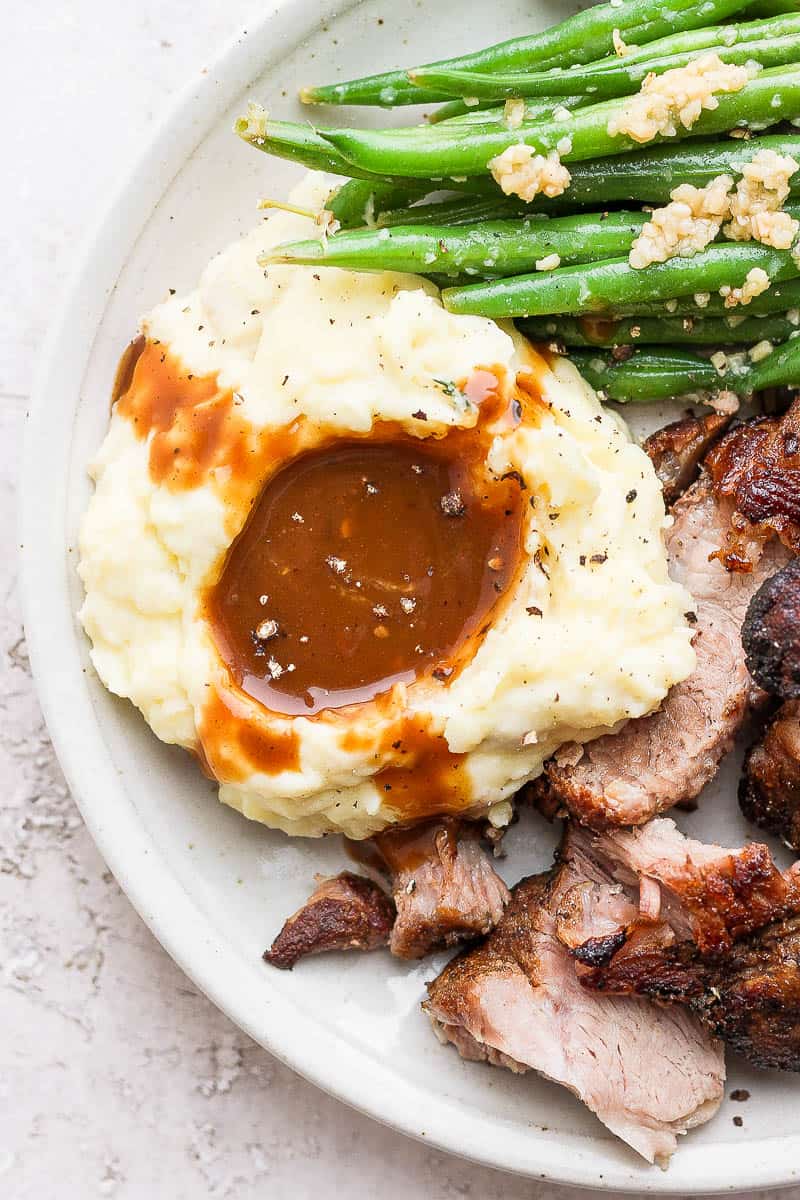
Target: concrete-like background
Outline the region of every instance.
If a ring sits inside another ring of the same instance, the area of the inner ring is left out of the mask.
[[[49,744],[32,687],[15,590],[14,490],[24,415],[40,345],[73,256],[106,192],[168,99],[222,42],[262,8],[255,0],[140,0],[130,5],[92,0],[44,0],[38,5],[10,5],[3,7],[0,80],[0,247],[0,651],[0,1195],[6,1200],[190,1200],[262,1197],[445,1200],[458,1197],[563,1198],[576,1194],[478,1168],[411,1142],[328,1098],[275,1061],[218,1013],[172,963],[131,908],[99,856],[67,792]],[[800,1200],[800,1188],[784,1195]]]

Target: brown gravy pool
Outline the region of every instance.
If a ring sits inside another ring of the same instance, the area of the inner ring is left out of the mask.
[[[518,568],[521,551],[521,501],[518,480],[490,480],[462,450],[462,438],[440,440],[344,441],[301,456],[280,471],[266,485],[209,598],[209,611],[221,652],[240,688],[277,713],[312,715],[318,711],[368,701],[394,686],[434,672],[444,679],[452,675],[459,650],[482,626]]]

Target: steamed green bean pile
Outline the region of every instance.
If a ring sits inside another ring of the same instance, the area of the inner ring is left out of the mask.
[[[308,105],[430,106],[423,123],[383,129],[278,121],[256,106],[235,127],[244,141],[265,152],[343,177],[328,199],[327,236],[276,247],[263,262],[413,273],[434,280],[449,311],[515,321],[531,340],[561,347],[606,398],[624,403],[687,395],[712,401],[722,392],[745,396],[766,387],[800,386],[800,8],[799,0],[750,0],[609,0],[570,17],[559,25],[455,58],[340,83],[305,87],[300,96]]]

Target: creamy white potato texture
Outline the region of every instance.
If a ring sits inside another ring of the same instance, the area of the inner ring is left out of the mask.
[[[338,830],[362,838],[396,821],[443,811],[486,813],[499,825],[510,816],[509,799],[563,743],[587,741],[653,709],[694,667],[687,592],[668,578],[662,534],[666,519],[661,491],[649,460],[566,360],[541,358],[513,330],[484,319],[451,315],[442,308],[436,289],[412,277],[296,267],[260,267],[259,255],[278,242],[310,235],[311,222],[293,214],[275,213],[207,265],[195,292],[162,303],[142,320],[142,333],[206,386],[190,418],[199,420],[215,389],[228,396],[226,444],[178,487],[157,463],[168,455],[174,411],[144,431],[124,404],[116,405],[108,434],[92,466],[95,490],[81,528],[79,569],[86,589],[81,615],[98,675],[111,691],[134,702],[159,737],[198,753],[219,783],[220,798],[250,817],[300,836]],[[317,431],[365,434],[379,421],[392,421],[413,437],[445,436],[449,428],[474,426],[478,415],[440,384],[489,368],[504,373],[508,389],[534,379],[538,398],[533,417],[493,438],[487,455],[492,473],[518,472],[525,483],[524,568],[468,664],[449,681],[421,680],[352,710],[296,718],[269,712],[234,685],[203,613],[202,596],[218,576],[264,478],[235,476],[239,444],[274,445],[279,432],[301,427],[309,447]],[[385,780],[416,764],[421,779],[412,813]],[[318,175],[305,180],[294,200],[320,205],[328,184]],[[395,746],[407,736],[413,751],[400,762]]]

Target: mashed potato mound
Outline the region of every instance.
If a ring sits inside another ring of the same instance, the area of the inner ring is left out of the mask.
[[[237,426],[249,432],[287,428],[302,415],[304,428],[366,433],[377,420],[393,420],[416,438],[474,424],[477,417],[440,384],[491,366],[535,378],[540,402],[535,419],[492,441],[488,462],[493,473],[518,472],[527,485],[524,525],[525,568],[471,661],[448,683],[413,684],[352,712],[293,718],[269,712],[234,686],[202,613],[202,593],[217,577],[262,483],[256,479],[248,495],[232,489],[232,469],[224,459],[212,462],[195,486],[174,487],[151,471],[152,429],[145,437],[120,403],[92,468],[95,490],[80,531],[80,569],[86,594],[80,617],[92,644],[92,661],[105,686],[137,706],[160,739],[196,752],[219,782],[221,799],[252,818],[301,836],[340,830],[359,839],[410,815],[387,784],[385,772],[399,767],[390,737],[394,727],[432,733],[458,768],[459,788],[448,792],[422,752],[417,816],[444,811],[487,813],[497,824],[509,819],[509,799],[563,743],[587,741],[653,709],[694,667],[687,592],[668,578],[662,534],[666,519],[661,491],[649,460],[566,360],[540,357],[515,331],[480,318],[447,314],[434,288],[413,277],[297,267],[258,267],[258,255],[277,242],[309,235],[306,218],[278,212],[209,263],[195,292],[161,303],[142,321],[142,331],[198,377],[214,376],[234,397]],[[328,186],[320,176],[307,178],[293,200],[319,207]],[[252,752],[254,741],[273,758]],[[413,414],[425,409],[424,426]]]

